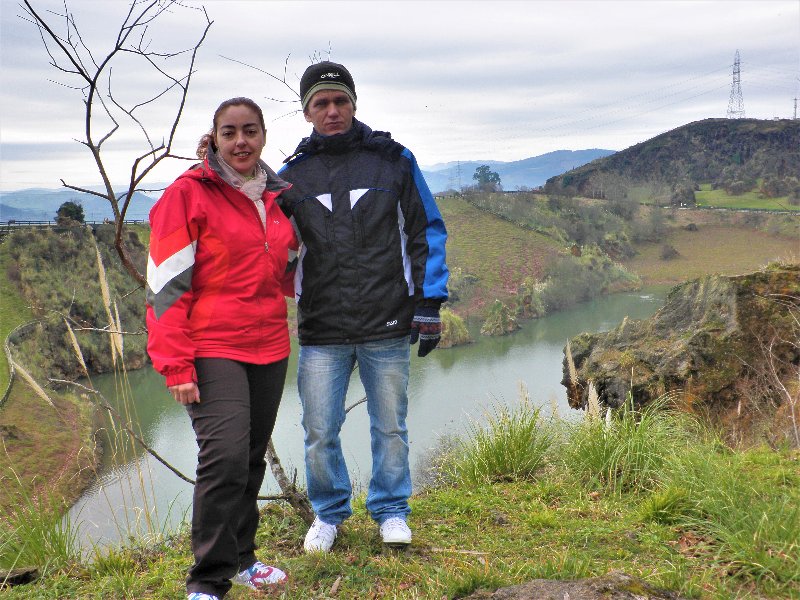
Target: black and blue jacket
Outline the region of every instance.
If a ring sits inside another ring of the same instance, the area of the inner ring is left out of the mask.
[[[440,213],[412,153],[384,132],[376,132],[354,119],[352,128],[344,134],[323,137],[315,132],[304,139],[279,173],[281,177],[294,185],[280,197],[283,212],[293,220],[302,242],[295,280],[295,291],[298,308],[298,332],[301,345],[350,344],[408,335],[416,303],[439,305],[447,298],[448,270],[445,263],[446,229]]]

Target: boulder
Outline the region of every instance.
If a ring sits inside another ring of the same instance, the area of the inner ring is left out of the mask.
[[[684,600],[675,593],[655,588],[641,580],[618,571],[613,571],[603,576],[578,580],[560,581],[556,580],[538,579],[518,585],[499,589],[495,591],[479,591],[463,598],[467,600],[663,600]]]
[[[34,567],[26,567],[22,568],[16,568],[8,570],[4,569],[0,570],[0,589],[7,587],[26,585],[35,581],[39,578],[39,571]]]

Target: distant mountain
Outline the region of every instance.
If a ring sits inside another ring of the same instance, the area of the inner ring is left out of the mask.
[[[0,221],[17,220],[54,220],[58,209],[64,202],[71,201],[78,203],[83,207],[86,221],[101,221],[107,218],[113,220],[113,214],[107,200],[88,194],[66,189],[50,189],[32,188],[8,192],[0,192]],[[134,220],[147,220],[150,208],[157,200],[143,193],[135,192],[125,219]]]
[[[800,173],[800,120],[716,119],[693,122],[662,134],[618,152],[553,177],[546,182],[545,190],[549,193],[573,194],[602,197],[604,184],[608,184],[608,176],[622,178],[634,186],[658,182],[664,183],[673,188],[679,184],[690,189],[701,183],[711,183],[727,188],[741,181],[745,189],[752,189],[757,181],[770,179],[783,181],[798,177]]]
[[[454,189],[475,184],[472,176],[480,165],[489,165],[491,170],[499,173],[503,190],[516,190],[522,187],[531,188],[542,186],[550,178],[600,158],[613,154],[614,150],[589,149],[575,151],[561,150],[517,161],[510,162],[482,160],[443,163],[421,168],[427,183],[433,193]],[[95,196],[63,188],[59,189],[32,188],[9,192],[0,192],[0,221],[15,220],[54,220],[59,206],[68,200],[83,205],[86,220],[95,221],[114,218],[106,200]],[[137,192],[126,216],[129,220],[146,220],[150,209],[157,199]]]
[[[478,166],[487,165],[500,176],[503,189],[508,191],[520,189],[521,187],[532,188],[542,186],[550,178],[600,158],[614,154],[613,150],[596,149],[578,150],[579,151],[560,150],[517,161],[506,162],[489,160],[479,161],[466,161],[441,163],[421,168],[427,184],[433,193],[469,186],[476,183],[472,178]]]
[[[477,167],[485,164],[500,175],[502,187],[506,190],[516,190],[522,187],[531,188],[542,186],[549,178],[602,157],[613,154],[613,150],[589,149],[580,151],[561,150],[517,161],[505,162],[488,160],[441,163],[422,169],[427,183],[433,193],[442,192],[460,185],[465,187],[475,183],[472,177]],[[95,196],[66,189],[48,189],[32,188],[9,192],[0,192],[0,221],[15,220],[54,220],[59,206],[67,201],[75,201],[83,206],[86,220],[95,221],[114,218],[106,200]],[[131,220],[146,220],[150,209],[157,198],[136,192],[126,217]]]

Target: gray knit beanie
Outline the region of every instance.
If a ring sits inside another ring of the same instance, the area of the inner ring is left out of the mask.
[[[356,104],[356,95],[354,82],[350,73],[343,65],[328,61],[323,61],[309,66],[301,77],[300,84],[300,93],[303,111],[305,111],[310,100],[316,92],[324,89],[341,91],[347,94],[355,108]]]

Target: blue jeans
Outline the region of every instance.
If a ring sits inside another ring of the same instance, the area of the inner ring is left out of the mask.
[[[410,352],[409,337],[404,337],[354,344],[310,346],[301,346],[298,367],[298,389],[303,411],[302,421],[305,432],[305,459],[308,494],[315,514],[326,523],[338,525],[352,514],[350,503],[352,488],[339,437],[345,418],[345,399],[351,373],[356,362],[367,397],[367,406],[370,422],[372,469],[366,504],[367,509],[374,520],[380,523],[391,517],[404,517],[411,512],[407,502],[411,492],[408,437],[406,423]]]

